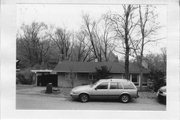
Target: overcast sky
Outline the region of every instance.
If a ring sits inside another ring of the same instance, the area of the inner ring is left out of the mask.
[[[17,4],[17,28],[19,29],[22,23],[29,24],[30,24],[34,21],[39,22],[43,22],[48,25],[53,25],[56,27],[62,27],[72,31],[77,31],[80,27],[82,20],[82,14],[84,13],[88,13],[92,19],[98,19],[101,15],[109,11],[116,12],[121,12],[121,5],[92,5],[64,4]],[[159,21],[161,26],[163,26],[163,27],[159,32],[159,37],[166,37],[167,17],[167,10],[166,5],[157,5],[156,7],[158,16],[157,21]],[[151,52],[159,52],[160,47],[165,47],[165,43],[166,39],[163,39],[156,44],[148,46]],[[149,50],[147,49],[147,54]]]

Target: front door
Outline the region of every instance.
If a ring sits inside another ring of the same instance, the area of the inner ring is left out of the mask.
[[[91,93],[91,98],[100,99],[107,99],[108,96],[108,92],[109,82],[103,82],[101,83],[95,87],[95,88]]]

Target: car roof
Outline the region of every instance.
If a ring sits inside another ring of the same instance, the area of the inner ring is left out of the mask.
[[[131,82],[129,80],[125,79],[102,79],[98,81],[107,81],[120,82]]]

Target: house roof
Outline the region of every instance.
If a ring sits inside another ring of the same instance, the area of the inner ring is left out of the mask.
[[[54,72],[69,72],[86,73],[91,73],[96,72],[96,67],[104,66],[105,65],[110,69],[110,73],[123,73],[125,72],[124,67],[124,62],[72,62],[66,61],[64,62],[59,62],[58,64],[53,71]],[[132,73],[140,73],[140,70],[137,64],[133,63],[130,63],[129,66],[129,72]],[[145,69],[143,69],[143,73],[149,73],[149,70]]]
[[[49,73],[53,71],[51,70],[46,69],[44,70],[31,70],[31,72],[38,73]]]

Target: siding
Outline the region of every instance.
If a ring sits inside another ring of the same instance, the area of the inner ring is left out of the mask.
[[[65,79],[65,73],[58,73],[58,87],[70,87],[70,83]]]
[[[88,73],[80,74],[76,74],[75,72],[74,76],[75,76],[72,81],[72,77],[71,79],[69,73],[58,73],[58,86],[61,87],[74,87],[87,84],[91,84],[92,82],[93,81],[89,80],[89,74]],[[71,85],[74,84],[73,86]]]
[[[74,86],[84,85],[89,84],[93,83],[91,82],[93,81],[89,80],[89,74],[87,73],[82,73],[84,74],[80,73],[82,74],[77,74],[77,79]]]
[[[117,78],[122,79],[123,78],[123,74],[111,74],[112,79],[113,78]]]

